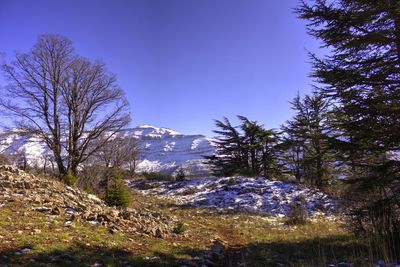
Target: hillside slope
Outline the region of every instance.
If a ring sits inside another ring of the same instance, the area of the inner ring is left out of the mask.
[[[10,203],[20,202],[29,207],[30,210],[44,213],[49,215],[62,217],[65,221],[64,227],[71,225],[75,222],[87,222],[91,224],[105,227],[111,232],[116,232],[120,231],[152,236],[159,237],[163,237],[171,233],[174,226],[173,220],[159,213],[148,210],[139,211],[129,208],[122,210],[109,207],[100,199],[94,195],[86,193],[76,188],[67,186],[58,181],[38,177],[24,172],[11,166],[0,166],[0,204],[3,205]]]

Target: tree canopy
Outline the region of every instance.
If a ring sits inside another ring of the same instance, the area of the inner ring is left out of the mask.
[[[319,58],[311,54],[314,69],[312,74],[324,95],[335,104],[333,120],[337,133],[333,143],[343,164],[349,166],[346,178],[350,185],[347,196],[354,216],[358,220],[355,224],[360,230],[374,237],[385,245],[390,257],[399,256],[400,246],[400,185],[400,162],[390,155],[399,152],[400,144],[400,1],[396,0],[381,1],[361,0],[341,0],[335,1],[317,0],[308,2],[302,1],[296,10],[300,18],[306,19],[308,32],[323,43],[330,50],[327,56]]]
[[[107,131],[110,137],[129,123],[130,119],[127,102],[122,89],[117,85],[115,76],[107,71],[104,64],[98,61],[92,62],[87,59],[76,54],[70,40],[61,36],[48,34],[39,36],[37,42],[28,53],[16,53],[14,62],[2,64],[2,69],[9,83],[3,90],[0,105],[2,113],[11,116],[17,128],[21,131],[40,137],[52,151],[61,178],[70,172],[76,175],[79,164],[85,161],[99,149],[103,144],[97,142],[98,138]]]
[[[232,126],[228,118],[224,118],[223,121],[217,120],[214,122],[219,129],[213,131],[218,135],[215,141],[217,148],[217,152],[215,156],[206,157],[213,170],[214,174],[219,176],[242,175],[247,175],[251,176],[258,175],[262,175],[268,177],[275,175],[279,170],[277,158],[278,157],[277,146],[279,139],[278,134],[272,129],[265,129],[255,121],[252,121],[243,116],[237,116],[241,123],[239,126]]]

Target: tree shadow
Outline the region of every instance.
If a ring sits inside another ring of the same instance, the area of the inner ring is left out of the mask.
[[[151,266],[224,266],[228,267],[249,266],[327,266],[347,266],[342,263],[353,264],[350,266],[369,266],[371,262],[367,260],[367,246],[356,242],[348,236],[338,236],[316,238],[297,241],[283,241],[266,243],[252,243],[242,246],[231,247],[217,241],[204,250],[187,247],[178,247],[172,253],[154,252],[151,256],[147,257],[136,255],[132,252],[121,249],[96,246],[89,247],[80,243],[74,243],[67,247],[44,252],[36,251],[29,246],[0,250],[0,266],[85,266],[119,266],[123,267],[134,266],[146,267]]]
[[[355,242],[351,237],[343,235],[336,236],[316,238],[299,241],[294,240],[290,241],[250,243],[244,246],[226,246],[216,243],[207,250],[202,250],[204,251],[188,249],[182,252],[195,257],[203,256],[202,264],[206,266],[221,266],[228,267],[251,266],[269,266],[273,267],[290,266],[337,266],[346,267],[351,266],[355,267],[360,266],[371,266],[372,260],[368,258],[368,248],[363,244]],[[223,252],[223,257],[214,251],[216,246],[218,252],[218,244]]]
[[[266,243],[251,243],[243,247],[229,247],[226,251],[225,266],[237,266],[238,261],[245,266],[344,266],[368,266],[372,263],[367,260],[368,251],[366,246],[356,242],[349,236],[334,236],[319,238],[308,239],[300,241],[285,241]]]
[[[369,252],[366,245],[355,241],[353,238],[345,235],[338,235],[334,236],[315,238],[298,241],[289,241],[250,243],[243,246],[227,246],[222,243],[216,242],[211,246],[203,250],[188,248],[184,248],[178,253],[190,255],[194,259],[199,259],[198,261],[186,262],[187,266],[202,266],[239,267],[244,266],[265,267],[263,266],[274,267],[291,266],[306,267],[310,266],[315,267],[325,266],[346,267],[358,267],[373,266],[373,260],[369,258]],[[158,253],[161,258],[167,258],[169,255]],[[379,255],[375,255],[375,259],[379,258]]]
[[[50,250],[45,252],[36,251],[29,245],[21,247],[5,249],[0,251],[0,267],[7,266],[55,266],[68,267],[72,266],[76,267],[81,266],[91,266],[95,267],[106,266],[121,266],[125,267],[132,266],[139,266],[143,267],[152,266],[158,267],[165,266],[179,266],[179,262],[173,255],[161,257],[156,255],[153,257],[146,257],[134,255],[134,253],[122,249],[97,246],[93,246],[89,247],[80,243],[74,243],[67,248]]]

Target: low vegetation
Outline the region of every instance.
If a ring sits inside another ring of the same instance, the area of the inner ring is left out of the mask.
[[[178,234],[182,234],[186,231],[186,227],[185,227],[184,223],[180,222],[178,222],[176,226],[173,231],[174,231],[174,233]]]
[[[180,182],[185,181],[186,179],[186,175],[183,169],[184,168],[179,168],[175,176],[175,181]]]
[[[73,186],[77,182],[77,178],[78,179],[76,175],[74,175],[71,171],[67,171],[69,172],[64,176],[63,180],[64,179],[65,184],[70,185],[68,186]]]
[[[124,207],[128,207],[132,200],[132,196],[127,187],[124,183],[120,178],[114,178],[112,182],[107,186],[106,190],[105,199],[106,203],[110,206]]]
[[[82,222],[75,222],[69,226],[60,218],[34,211],[19,203],[8,203],[0,209],[0,257],[3,263],[14,266],[92,266],[96,264],[103,266],[180,266],[185,264],[189,266],[199,266],[204,263],[217,266],[322,266],[343,262],[352,263],[356,266],[368,266],[372,261],[369,256],[367,247],[344,228],[342,222],[330,219],[313,220],[301,225],[293,226],[286,226],[283,220],[259,215],[240,213],[220,213],[206,209],[180,207],[171,202],[135,193],[131,207],[138,209],[152,209],[176,218],[181,222],[176,225],[177,233],[176,237],[167,237],[163,239],[141,236],[120,232],[112,234],[104,228]]]
[[[8,156],[4,154],[0,154],[0,165],[6,165],[11,163],[11,162]]]
[[[150,180],[165,181],[175,181],[175,177],[171,175],[159,173],[157,172],[144,172],[136,176],[139,177],[143,177],[146,179]]]
[[[299,197],[289,204],[289,212],[287,217],[285,223],[289,225],[297,225],[304,224],[307,222],[308,216],[307,210],[305,206],[306,202],[304,198],[300,197]]]

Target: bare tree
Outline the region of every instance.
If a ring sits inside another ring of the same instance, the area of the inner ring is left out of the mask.
[[[12,155],[9,156],[12,158],[13,165],[14,163],[19,168],[25,171],[26,171],[31,167],[28,160],[27,154],[25,149],[15,151]]]
[[[132,174],[135,170],[138,153],[138,149],[137,140],[132,137],[124,137],[118,136],[109,140],[105,142],[105,143],[99,151],[98,156],[99,159],[104,162],[105,166],[109,168],[114,168],[127,167]],[[107,136],[103,136],[99,139],[102,144],[107,137]]]
[[[40,158],[42,169],[41,167],[42,171],[43,174],[47,174],[48,172],[49,171],[54,174],[55,172],[54,161],[54,157],[52,152],[50,151],[47,152],[47,151],[42,153]]]
[[[0,107],[4,114],[11,116],[17,127],[25,132],[36,135],[42,139],[53,153],[60,177],[64,176],[69,172],[76,175],[79,165],[85,161],[99,149],[104,143],[95,142],[103,133],[108,132],[106,141],[130,122],[130,116],[128,110],[128,105],[123,92],[117,85],[115,76],[106,71],[104,64],[97,62],[92,62],[75,54],[71,41],[66,38],[56,35],[40,35],[36,44],[28,53],[16,53],[14,62],[2,64],[2,69],[10,83],[5,87],[0,100]]]
[[[97,141],[103,144],[97,152],[81,165],[80,179],[78,181],[78,185],[82,188],[89,188],[99,194],[103,194],[104,190],[115,177],[116,174],[120,175],[126,173],[121,169],[128,169],[130,175],[134,173],[135,170],[138,152],[138,147],[136,138],[128,136],[129,137],[118,135],[108,139],[107,133],[103,133]]]

